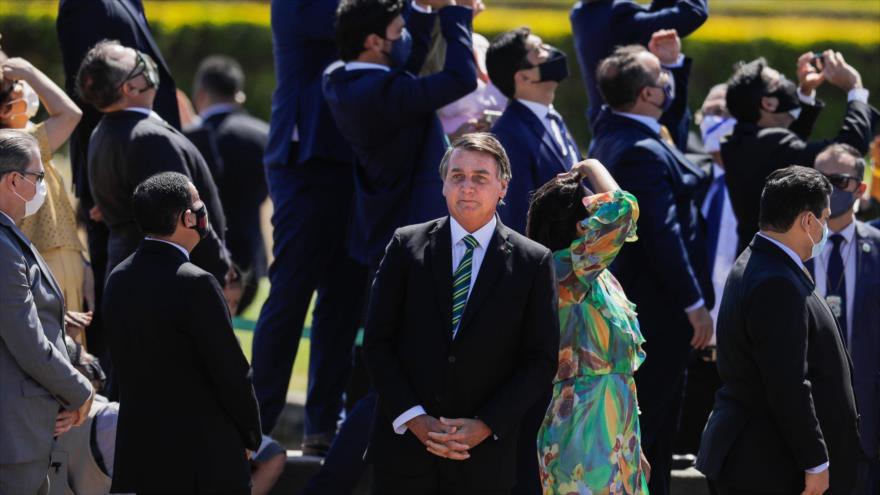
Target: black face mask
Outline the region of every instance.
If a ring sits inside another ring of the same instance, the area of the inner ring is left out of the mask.
[[[537,65],[539,69],[540,78],[538,82],[545,82],[549,81],[560,82],[567,78],[569,74],[567,63],[567,57],[565,53],[553,47],[546,48],[550,53],[548,59]],[[536,65],[532,65],[526,68],[532,68]]]
[[[772,92],[765,95],[768,97],[776,97],[779,103],[774,113],[781,113],[790,112],[801,107],[800,99],[797,94],[797,86],[794,82],[790,81],[783,76],[780,76],[780,84],[778,88]]]
[[[209,230],[208,213],[205,205],[203,204],[200,208],[196,209],[192,205],[189,209],[196,215],[196,224],[190,228],[197,231],[201,239],[205,239],[207,237]]]

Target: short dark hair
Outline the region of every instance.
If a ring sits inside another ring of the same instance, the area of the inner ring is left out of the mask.
[[[801,213],[808,211],[820,218],[824,209],[829,206],[829,197],[832,191],[832,187],[829,181],[815,169],[795,165],[775,171],[769,175],[763,189],[760,202],[759,225],[760,229],[780,233],[788,231]]]
[[[233,58],[223,55],[211,55],[203,60],[199,65],[194,78],[194,88],[204,90],[213,96],[224,99],[234,99],[239,92],[243,91],[245,80],[244,72],[240,64]]]
[[[642,88],[656,84],[656,76],[645,67],[641,59],[641,54],[649,53],[642,45],[629,45],[616,48],[614,52],[599,63],[596,74],[599,90],[606,103],[613,109],[624,110],[631,108],[635,103]]]
[[[528,51],[527,40],[532,31],[527,27],[521,27],[499,34],[491,43],[486,54],[486,66],[489,77],[493,84],[508,98],[513,98],[515,93],[515,72],[529,67],[527,60]]]
[[[364,41],[371,34],[376,34],[385,39],[387,26],[402,12],[404,7],[404,0],[342,0],[336,12],[336,40],[340,58],[346,62],[357,58],[364,50]]]
[[[28,165],[33,161],[35,153],[39,158],[39,145],[35,137],[24,131],[13,129],[0,129],[0,177],[11,172],[26,172]]]
[[[761,99],[770,91],[770,81],[764,76],[764,69],[769,66],[764,58],[759,58],[747,63],[739,62],[734,68],[734,73],[727,82],[726,103],[729,112],[738,122],[757,123],[760,118]]]
[[[76,87],[78,95],[82,100],[98,109],[106,108],[119,101],[122,95],[121,86],[124,82],[124,78],[129,74],[132,68],[124,65],[117,59],[110,56],[110,51],[113,47],[122,46],[118,41],[105,39],[99,42],[89,50],[81,63],[76,76]]]
[[[578,235],[576,227],[577,222],[584,219],[588,214],[581,200],[588,195],[588,191],[582,184],[578,175],[566,174],[565,176],[554,178],[543,185],[534,193],[530,201],[527,218],[526,233],[527,237],[545,246],[552,251],[568,248]]]
[[[818,166],[821,161],[826,160],[839,160],[840,157],[850,157],[854,159],[854,175],[863,181],[865,172],[867,165],[863,156],[856,148],[851,145],[844,143],[835,143],[830,145],[817,155],[814,165]]]
[[[186,176],[176,172],[162,172],[148,178],[136,187],[132,199],[133,216],[141,231],[146,235],[168,236],[174,233],[180,217],[184,211],[192,206],[192,200],[189,185],[192,181]]]
[[[441,161],[439,168],[441,179],[445,180],[447,173],[450,160],[454,151],[458,149],[489,154],[495,159],[497,168],[497,175],[500,180],[511,180],[512,176],[510,162],[506,152],[500,142],[493,134],[485,132],[476,132],[462,135],[452,142],[450,147],[448,147]]]

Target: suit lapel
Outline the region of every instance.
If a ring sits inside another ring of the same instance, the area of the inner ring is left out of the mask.
[[[117,0],[129,14],[132,18],[153,52],[153,55],[163,67],[166,73],[170,74],[171,72],[158,47],[146,22],[145,14],[143,14],[131,4],[129,0]]]
[[[429,235],[429,242],[427,255],[431,270],[436,298],[436,306],[439,312],[441,327],[447,331],[450,339],[452,335],[451,324],[452,320],[452,264],[451,231],[448,216],[439,221]]]
[[[680,151],[663,140],[658,138],[658,140],[676,159],[681,166],[695,175],[701,180],[706,177],[706,173],[687,159]]]
[[[462,334],[467,332],[467,326],[479,310],[486,297],[491,293],[497,279],[502,272],[502,268],[506,265],[508,258],[511,253],[512,245],[508,242],[509,230],[498,220],[493,238],[487,247],[474,287],[467,301],[460,325],[457,339],[461,338]]]
[[[61,289],[45,261],[29,239],[13,224],[11,224],[5,216],[0,215],[0,220],[18,239],[21,244],[27,248],[35,259],[42,273],[43,279],[49,282],[48,284],[56,294],[60,301],[64,301]],[[62,322],[63,320],[63,310],[62,312]],[[62,303],[62,308],[65,306]]]
[[[548,149],[552,156],[552,160],[560,165],[560,172],[563,172],[570,168],[568,160],[563,156],[559,147],[544,125],[536,115],[529,108],[514,99],[511,103],[517,111],[520,118],[541,141],[545,148]]]
[[[865,284],[858,284],[859,277],[865,280],[876,280],[880,274],[880,268],[877,263],[878,257],[870,254],[874,249],[863,224],[857,221],[855,237],[856,243],[856,280],[854,293],[853,310],[853,314],[858,314],[866,296],[864,288]],[[851,331],[854,342],[858,332],[857,333],[854,327]],[[855,328],[858,318],[853,318],[853,325]]]

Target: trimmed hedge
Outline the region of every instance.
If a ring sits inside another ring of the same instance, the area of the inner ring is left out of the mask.
[[[194,25],[165,31],[160,24],[154,24],[155,36],[180,88],[188,93],[191,89],[193,76],[197,65],[202,58],[213,53],[223,53],[238,59],[247,74],[246,92],[249,96],[245,106],[256,116],[268,120],[274,80],[271,33],[268,28],[252,24]],[[810,46],[799,46],[760,39],[749,43],[733,43],[685,39],[684,52],[695,60],[691,77],[689,98],[692,110],[696,110],[710,87],[728,78],[736,61],[763,56],[774,66],[794,79],[796,58],[803,52],[831,48],[842,52],[850,64],[860,69],[865,86],[872,91],[872,102],[880,96],[880,46],[851,44],[831,41]],[[23,56],[58,81],[64,80],[53,19],[47,18],[32,18],[21,16],[0,17],[3,49],[11,56]],[[570,35],[556,38],[544,37],[548,41],[569,53],[572,77],[560,86],[555,105],[564,116],[579,145],[585,150],[589,135],[585,118],[587,99],[575,58]],[[819,97],[827,103],[826,109],[816,126],[815,137],[833,136],[839,127],[846,101],[844,92],[825,84],[819,91]],[[496,33],[482,32],[491,39]]]

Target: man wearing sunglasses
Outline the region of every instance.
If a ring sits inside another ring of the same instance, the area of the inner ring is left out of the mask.
[[[35,138],[19,130],[1,129],[0,134],[0,323],[0,448],[0,493],[31,494],[48,492],[48,470],[56,438],[86,420],[94,394],[92,386],[71,364],[64,342],[64,300],[60,289],[42,257],[15,224],[23,218],[36,212],[44,201],[46,191],[38,144]]]
[[[829,180],[834,188],[830,197],[829,239],[821,253],[807,263],[816,283],[816,293],[825,300],[838,322],[842,339],[852,358],[854,387],[860,418],[861,443],[866,459],[860,469],[860,488],[854,492],[875,495],[880,493],[880,379],[880,230],[855,219],[856,205],[868,186],[863,182],[866,164],[860,153],[850,145],[833,144],[819,154],[813,166]]]

